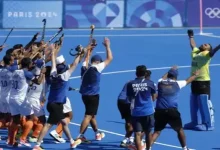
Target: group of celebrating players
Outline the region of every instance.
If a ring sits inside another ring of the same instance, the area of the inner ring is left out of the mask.
[[[99,55],[92,55],[92,51],[96,47],[96,43],[90,41],[86,47],[78,46],[76,56],[72,64],[67,65],[63,56],[57,56],[63,44],[63,35],[53,44],[46,43],[42,40],[36,43],[37,38],[40,34],[36,34],[24,48],[22,44],[13,45],[13,48],[8,49],[1,63],[0,74],[0,94],[0,128],[7,128],[8,132],[7,145],[17,147],[22,145],[30,147],[28,141],[36,143],[33,150],[43,150],[41,144],[45,135],[53,125],[57,125],[56,130],[51,131],[50,134],[56,141],[62,143],[66,142],[62,136],[63,131],[70,142],[70,148],[76,148],[80,143],[89,142],[84,135],[90,123],[95,135],[95,140],[101,140],[105,137],[104,133],[98,130],[96,119],[99,103],[100,79],[102,71],[110,64],[113,58],[110,46],[110,40],[106,37],[102,43],[105,47],[107,56],[104,62]],[[152,145],[156,140],[160,133],[165,127],[167,123],[177,132],[180,143],[184,150],[187,150],[186,142],[181,119],[178,109],[178,94],[181,88],[192,82],[191,107],[191,114],[192,122],[185,125],[186,128],[197,130],[214,130],[214,116],[210,99],[210,88],[209,65],[211,58],[220,47],[213,49],[210,44],[204,44],[197,49],[193,37],[193,31],[189,29],[188,33],[192,49],[192,76],[186,80],[177,80],[178,74],[178,70],[175,66],[159,80],[157,85],[150,80],[151,72],[143,65],[137,66],[136,71],[137,78],[126,83],[118,98],[118,107],[122,117],[126,123],[125,127],[126,131],[125,139],[121,142],[121,146],[131,149],[143,150],[144,149],[150,150]],[[70,102],[67,96],[67,92],[69,88],[69,79],[77,66],[82,60],[80,93],[85,107],[85,116],[81,124],[79,136],[74,140],[71,135],[68,125],[72,117],[72,110]],[[43,106],[47,100],[46,108],[49,113],[47,120]],[[131,137],[134,132],[135,138],[133,142]],[[153,101],[156,101],[156,108],[154,108]],[[196,115],[199,108],[201,115]],[[51,61],[51,66],[45,64]],[[154,127],[154,134],[150,133]],[[22,135],[17,137],[18,131]],[[145,135],[145,142],[141,141]]]
[[[99,131],[97,125],[95,116],[97,112],[99,101],[99,81],[102,70],[111,62],[112,58],[109,39],[105,37],[103,44],[106,48],[107,58],[104,62],[99,55],[94,55],[91,59],[91,64],[89,61],[92,51],[96,45],[92,39],[86,48],[80,45],[76,48],[75,58],[72,64],[68,65],[65,62],[63,55],[59,56],[58,55],[63,43],[63,34],[56,43],[50,44],[46,43],[42,40],[39,42],[35,42],[40,34],[36,34],[30,42],[25,47],[21,44],[14,45],[13,48],[8,49],[1,63],[0,74],[1,91],[0,104],[0,128],[4,128],[8,129],[8,137],[6,140],[7,145],[13,147],[26,146],[31,147],[30,141],[36,143],[33,149],[36,150],[40,150],[44,149],[41,145],[44,137],[48,131],[53,125],[57,125],[56,130],[51,131],[50,134],[56,141],[62,143],[66,142],[62,136],[62,132],[64,132],[70,143],[70,148],[75,148],[82,142],[89,142],[84,135],[89,124],[91,124],[95,133],[96,140],[101,140],[106,135]],[[69,88],[69,78],[81,60],[83,60],[82,71],[82,84],[80,90],[86,109],[85,117],[82,122],[79,135],[75,141],[72,137],[68,127],[68,124],[72,118],[72,110],[70,101],[66,95]],[[44,107],[47,98],[47,105],[46,107],[49,113],[49,117],[46,119]],[[46,66],[44,65],[51,61],[51,66]],[[95,79],[91,78],[95,75]],[[20,136],[16,135],[20,132]],[[26,138],[30,135],[29,139]],[[5,47],[1,47],[2,50]],[[91,89],[91,83],[93,87]]]
[[[220,48],[220,45],[214,48],[209,44],[204,44],[197,48],[194,39],[194,34],[193,30],[188,30],[188,34],[190,41],[190,45],[192,49],[191,56],[192,60],[191,71],[191,76],[185,80],[178,80],[178,68],[174,66],[160,79],[159,79],[157,84],[150,80],[151,72],[145,65],[136,66],[136,74],[137,78],[126,83],[123,88],[118,97],[118,108],[122,118],[125,119],[125,128],[126,132],[125,137],[121,143],[121,147],[127,147],[130,149],[144,150],[145,149],[150,150],[153,144],[168,123],[176,132],[178,138],[183,150],[188,150],[188,149],[184,132],[184,128],[199,131],[210,131],[214,130],[214,109],[210,97],[210,81],[209,66],[211,59]],[[191,117],[191,122],[186,124],[183,127],[181,116],[178,110],[178,96],[181,89],[189,84],[191,83],[190,109]],[[156,107],[154,107],[153,101],[156,101]],[[133,133],[135,134],[134,139],[131,137]],[[154,129],[154,133],[152,133],[152,129]],[[145,140],[141,139],[145,136]],[[129,144],[134,142],[136,144]]]

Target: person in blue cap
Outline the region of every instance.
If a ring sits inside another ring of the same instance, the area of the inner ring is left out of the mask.
[[[194,72],[192,76],[185,80],[177,80],[179,74],[176,66],[174,66],[158,81],[158,97],[156,102],[155,115],[154,114],[155,120],[155,124],[154,133],[153,133],[151,145],[154,143],[159,136],[161,132],[166,126],[168,124],[177,132],[178,138],[183,150],[188,150],[187,146],[186,145],[186,141],[184,131],[182,125],[182,121],[180,113],[178,110],[178,102],[179,98],[178,98],[180,90],[187,85],[196,79],[196,78],[199,74],[199,71]]]
[[[45,149],[41,147],[41,145],[42,141],[48,131],[54,125],[58,125],[56,124],[62,123],[63,126],[63,130],[70,143],[70,148],[76,148],[80,143],[81,145],[81,140],[73,140],[71,133],[69,130],[68,124],[66,120],[65,119],[65,115],[63,111],[64,104],[66,103],[66,97],[69,86],[69,80],[71,76],[71,75],[75,70],[81,58],[84,54],[82,53],[76,56],[70,67],[70,68],[66,65],[57,65],[57,61],[56,60],[58,52],[54,45],[53,44],[50,46],[52,50],[52,56],[51,62],[52,62],[49,80],[51,80],[47,82],[50,83],[50,91],[48,95],[47,111],[49,112],[49,116],[46,123],[45,123],[43,128],[37,140],[36,144],[33,149],[34,150],[40,150]]]
[[[107,58],[103,61],[100,55],[94,55],[91,59],[91,63],[92,64],[88,65],[88,61],[91,53],[91,51],[88,51],[85,61],[83,63],[81,71],[81,76],[82,82],[81,80],[80,94],[81,92],[83,102],[85,106],[85,115],[80,127],[80,132],[78,138],[82,140],[82,142],[87,142],[87,141],[84,135],[89,124],[91,124],[92,128],[95,133],[95,139],[99,141],[100,140],[105,137],[104,133],[100,132],[98,129],[96,119],[99,103],[100,82],[101,77],[101,73],[111,62],[113,58],[110,46],[110,40],[107,38],[105,38],[103,44],[105,46],[106,50]]]

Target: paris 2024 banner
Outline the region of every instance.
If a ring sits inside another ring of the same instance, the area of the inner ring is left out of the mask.
[[[13,27],[18,28],[42,28],[42,19],[47,19],[47,28],[57,28],[61,26],[68,28],[88,28],[92,23],[98,28],[119,28],[124,27],[135,28],[180,27],[200,27],[200,0],[53,0],[0,0],[0,28],[9,28]],[[202,0],[203,4],[202,12],[203,20],[203,27],[218,27],[220,23],[220,0]]]

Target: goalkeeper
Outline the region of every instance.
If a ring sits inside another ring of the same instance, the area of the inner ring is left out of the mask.
[[[211,59],[214,55],[220,48],[219,44],[214,50],[210,44],[204,44],[197,48],[194,39],[193,35],[193,30],[188,30],[188,35],[190,40],[190,44],[192,49],[191,55],[192,59],[191,69],[191,73],[195,72],[196,70],[200,70],[200,75],[192,82],[191,87],[190,108],[191,118],[191,122],[185,125],[184,129],[189,129],[201,131],[210,131],[214,130],[214,113],[212,103],[210,99],[210,81],[209,66]]]

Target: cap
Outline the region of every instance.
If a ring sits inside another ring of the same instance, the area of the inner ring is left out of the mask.
[[[56,64],[59,65],[57,64],[62,64],[65,60],[64,56],[62,55],[56,58]]]
[[[170,69],[168,72],[168,76],[173,76],[171,77],[177,78],[178,76],[178,70],[174,69]]]
[[[61,74],[68,70],[68,66],[64,64],[60,64],[56,66],[57,68],[57,73],[60,74]]]
[[[100,55],[95,55],[91,58],[91,62],[98,61],[103,62],[103,61]]]

